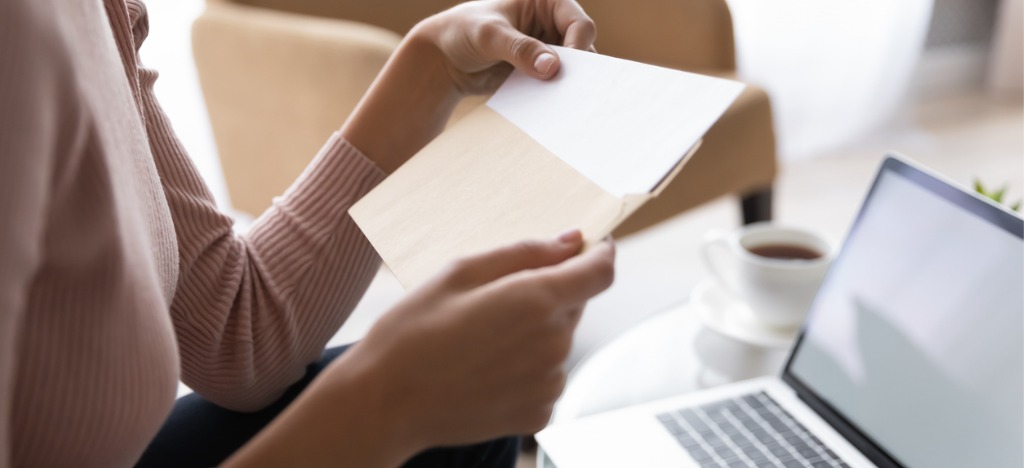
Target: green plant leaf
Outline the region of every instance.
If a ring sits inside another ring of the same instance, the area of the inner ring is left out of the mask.
[[[990,193],[990,197],[997,202],[1001,203],[1009,186],[1005,185],[999,189],[991,194]]]
[[[974,190],[979,194],[989,199],[998,204],[1004,204],[1003,201],[1009,189],[1009,184],[1005,184],[995,191],[989,192],[982,183],[980,179],[976,178],[974,180]],[[1011,206],[1007,206],[1014,211],[1020,211],[1024,199],[1018,201]]]

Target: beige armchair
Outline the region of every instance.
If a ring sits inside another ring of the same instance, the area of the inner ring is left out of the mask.
[[[330,133],[341,126],[403,35],[419,20],[458,2],[454,0],[208,0],[207,8],[194,24],[193,41],[195,58],[233,205],[238,209],[257,215],[296,178]],[[775,142],[768,96],[751,85],[707,134],[703,145],[688,166],[658,198],[645,205],[615,232],[621,238],[717,197],[732,193],[741,196],[745,223],[771,217],[771,188],[776,172]],[[580,0],[599,28],[597,46],[600,53],[685,70],[730,77],[736,72],[731,18],[725,0]],[[464,103],[463,108],[478,104],[478,99]]]

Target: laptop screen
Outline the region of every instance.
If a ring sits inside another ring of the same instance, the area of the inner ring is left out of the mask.
[[[1024,246],[1021,219],[960,191],[896,159],[886,160],[839,254],[822,285],[783,377],[842,433],[909,467],[960,466],[1024,466]]]

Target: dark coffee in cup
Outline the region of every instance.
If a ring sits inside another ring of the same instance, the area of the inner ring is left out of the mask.
[[[810,248],[801,245],[783,244],[767,244],[749,247],[746,247],[748,251],[758,256],[775,259],[788,260],[811,260],[820,258],[822,254]]]
[[[701,250],[705,264],[723,287],[749,306],[757,320],[769,326],[790,329],[799,325],[809,307],[831,261],[830,245],[821,236],[805,229],[782,226],[770,223],[754,223],[732,231],[712,231],[706,237]]]

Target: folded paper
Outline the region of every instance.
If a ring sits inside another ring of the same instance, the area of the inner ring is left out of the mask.
[[[485,106],[478,107],[443,132],[349,210],[352,217],[405,288],[414,287],[457,258],[525,240],[550,238],[570,228],[580,228],[588,242],[600,241],[633,212],[667,185],[699,145],[700,138],[743,89],[741,84],[558,47],[562,68],[556,78],[545,83],[515,72]]]
[[[614,196],[649,192],[680,160],[731,104],[743,89],[742,83],[667,69],[566,48],[556,48],[563,66],[559,74],[545,83],[521,73],[514,73],[489,100],[488,105],[550,151]]]

